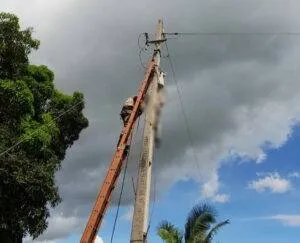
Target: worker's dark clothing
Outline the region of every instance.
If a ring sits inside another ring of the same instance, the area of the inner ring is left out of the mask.
[[[136,103],[137,97],[138,96],[134,96],[127,99],[124,104],[120,113],[120,116],[123,122],[124,127],[126,127],[130,117],[133,110],[134,104]],[[128,155],[130,146],[127,144],[125,148],[124,156],[126,156]],[[137,113],[137,117],[138,117],[142,114],[143,110],[143,106],[141,104],[141,106]],[[120,142],[123,134],[123,128],[119,138],[117,147],[119,147]]]

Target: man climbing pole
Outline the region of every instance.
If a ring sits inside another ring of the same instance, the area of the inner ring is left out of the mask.
[[[121,118],[123,122],[124,126],[125,127],[127,123],[132,112],[133,108],[136,98],[136,96],[132,97],[130,97],[126,99],[121,110],[120,115]]]
[[[134,105],[137,99],[137,96],[133,96],[126,99],[122,107],[120,114],[120,116],[123,122],[123,123],[124,128],[127,124],[129,120],[131,114],[133,110]],[[144,109],[144,102],[142,102],[140,106],[138,111],[137,116],[135,119],[141,115]],[[126,157],[129,151],[129,144],[127,144],[125,148],[125,155]],[[117,147],[118,147],[121,140],[121,138],[123,134],[123,128],[122,131],[119,137],[119,139]]]

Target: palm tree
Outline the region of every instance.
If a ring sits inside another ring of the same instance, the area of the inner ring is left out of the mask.
[[[176,227],[174,225],[167,221],[162,221],[158,227],[157,232],[161,239],[165,241],[163,242],[170,243],[181,243],[182,241],[183,235],[181,231]]]
[[[190,212],[188,216],[186,221],[184,234],[175,226],[171,223],[167,221],[162,221],[157,229],[157,233],[164,242],[169,243],[182,243],[184,238],[184,243],[211,243],[213,239],[216,234],[224,225],[229,224],[229,220],[221,221],[223,222],[216,223],[216,210],[211,206],[205,203],[195,206]]]

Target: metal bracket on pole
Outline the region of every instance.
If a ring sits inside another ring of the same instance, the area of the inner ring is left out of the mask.
[[[168,40],[165,38],[166,39],[153,40],[149,41],[149,40],[146,41],[146,45],[151,44],[159,44],[164,42]]]

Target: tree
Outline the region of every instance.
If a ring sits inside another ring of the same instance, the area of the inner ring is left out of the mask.
[[[20,30],[19,22],[18,17],[12,14],[6,13],[0,13],[0,50],[0,78],[3,79],[9,78],[8,79],[16,78],[24,73],[28,64],[28,56],[33,48],[35,51],[39,46],[40,42],[36,39],[32,39],[31,35],[32,33],[32,28],[28,28],[24,30]]]
[[[28,234],[35,238],[41,234],[47,227],[47,219],[49,215],[49,207],[55,207],[61,201],[55,181],[55,173],[60,167],[67,150],[79,137],[80,132],[88,126],[88,119],[83,115],[84,103],[84,96],[79,92],[75,92],[71,95],[64,94],[54,88],[54,73],[45,66],[30,65],[28,56],[31,51],[38,49],[39,41],[32,38],[32,28],[21,30],[18,19],[15,15],[7,13],[0,13],[0,179],[0,242],[21,242],[23,237]]]
[[[190,212],[187,218],[185,226],[185,230],[184,234],[174,225],[167,221],[162,221],[159,225],[157,229],[157,233],[164,242],[169,243],[181,243],[183,239],[187,243],[212,243],[213,238],[216,234],[224,225],[229,224],[229,219],[216,224],[216,213],[215,209],[211,206],[207,204],[199,204],[194,207]]]
[[[183,235],[181,231],[175,226],[171,223],[165,220],[163,221],[162,221],[158,227],[157,232],[157,233],[164,242],[169,243],[181,243],[183,238]]]

